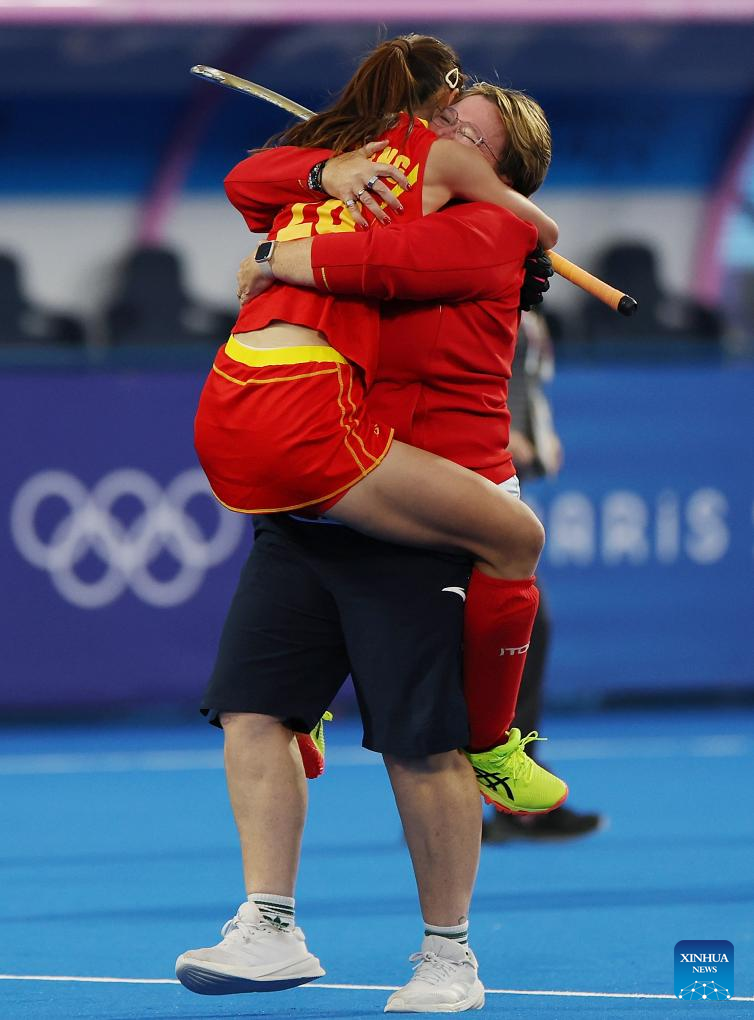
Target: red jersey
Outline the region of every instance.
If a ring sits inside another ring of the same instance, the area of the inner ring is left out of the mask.
[[[369,383],[377,366],[379,331],[379,310],[376,304],[355,296],[335,299],[329,294],[283,284],[276,284],[242,308],[234,328],[235,334],[261,329],[277,320],[311,328],[323,334],[331,346],[362,368]],[[226,194],[253,231],[269,229],[269,237],[280,241],[334,233],[355,233],[355,223],[344,203],[310,191],[308,200],[292,202],[290,191],[270,225],[270,192],[265,193],[260,203],[260,192],[264,193],[270,177],[278,176],[283,161],[290,168],[292,155],[300,155],[303,150],[282,147],[264,151],[239,163],[225,179]],[[390,163],[404,172],[413,187],[406,193],[396,183],[392,193],[402,195],[403,213],[400,221],[407,222],[422,216],[422,187],[427,155],[436,138],[423,121],[415,119],[409,132],[409,116],[401,113],[396,124],[385,134],[386,148],[372,158],[376,161]],[[307,171],[315,163],[332,155],[330,150],[306,149]],[[369,212],[363,209],[365,217],[371,219]]]
[[[215,495],[227,508],[244,513],[276,513],[307,508],[308,512],[323,513],[338,501],[345,492],[379,465],[392,444],[393,432],[372,419],[365,406],[362,373],[334,348],[321,345],[264,349],[245,347],[232,335],[217,355],[201,393],[195,421],[195,449]]]
[[[514,473],[508,446],[510,418],[506,403],[519,319],[518,309],[524,258],[537,244],[536,228],[503,209],[482,203],[462,203],[406,225],[396,224],[379,231],[360,232],[349,238],[315,238],[311,257],[316,282],[334,293],[359,293],[382,299],[382,322],[379,365],[367,402],[371,415],[394,426],[396,438],[454,461],[500,483]]]

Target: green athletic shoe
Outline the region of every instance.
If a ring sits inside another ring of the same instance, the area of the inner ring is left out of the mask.
[[[333,720],[332,712],[327,711],[309,734],[296,733],[296,737],[304,766],[306,777],[314,780],[323,774],[325,761],[325,742],[324,723]]]
[[[525,753],[525,747],[530,742],[542,739],[535,730],[522,738],[520,729],[512,728],[508,733],[508,741],[485,752],[464,752],[472,765],[484,800],[500,811],[511,814],[544,814],[560,806],[567,799],[568,787],[564,782],[543,768]]]

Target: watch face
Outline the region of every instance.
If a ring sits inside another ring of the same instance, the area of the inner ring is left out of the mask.
[[[264,262],[270,259],[274,245],[274,242],[270,241],[265,241],[260,244],[257,249],[255,255],[255,263]]]

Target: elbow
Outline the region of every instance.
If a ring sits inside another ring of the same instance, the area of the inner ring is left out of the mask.
[[[542,246],[545,250],[553,249],[557,243],[559,236],[559,232],[557,224],[553,220],[549,220],[542,228],[539,233],[539,239]]]

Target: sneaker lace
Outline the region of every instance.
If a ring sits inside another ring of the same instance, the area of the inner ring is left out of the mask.
[[[237,933],[237,937],[241,938],[245,942],[249,942],[257,932],[280,932],[285,930],[280,926],[266,921],[248,922],[241,919],[238,914],[231,919],[222,926],[220,934],[224,938],[231,937]]]
[[[413,953],[409,958],[410,963],[416,961],[414,968],[416,978],[433,985],[438,985],[453,975],[459,964],[439,957],[435,952],[424,952]]]
[[[517,779],[522,776],[525,780],[530,780],[535,763],[533,759],[525,753],[525,749],[528,744],[537,741],[546,741],[548,738],[543,738],[538,735],[538,731],[531,731],[530,733],[522,737],[517,745],[512,751],[508,757],[508,766],[511,772],[512,778]]]

